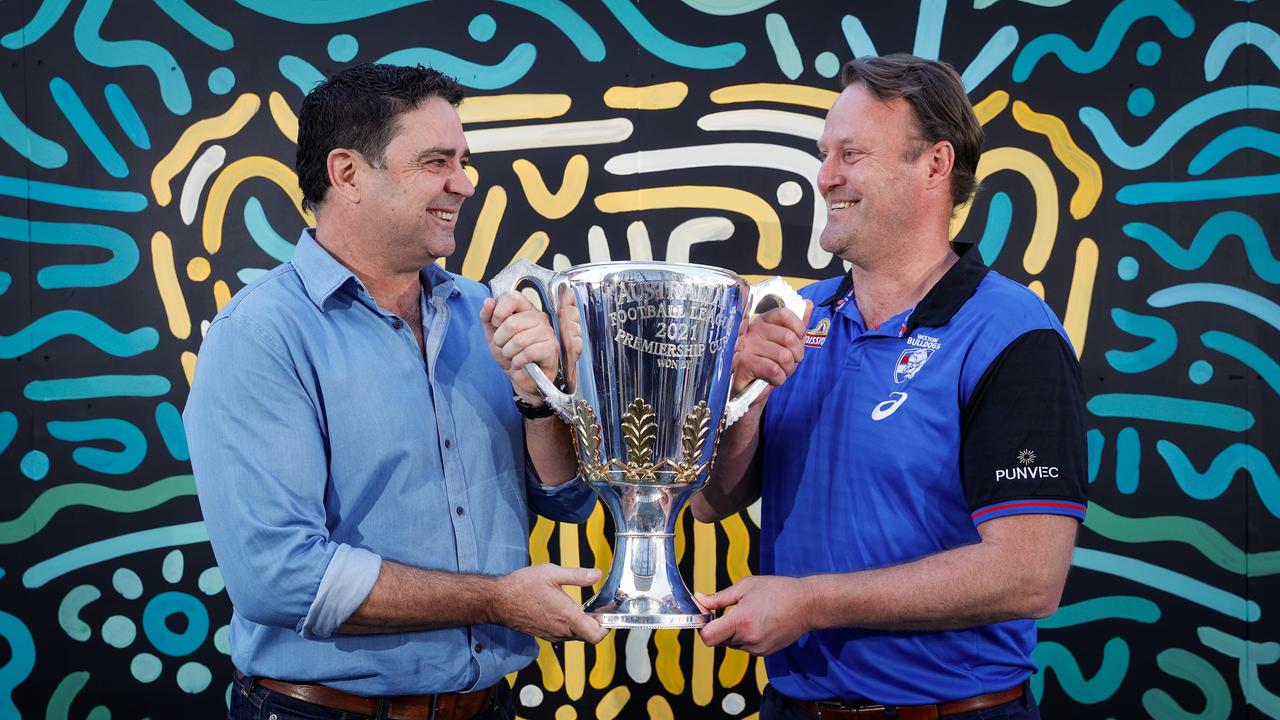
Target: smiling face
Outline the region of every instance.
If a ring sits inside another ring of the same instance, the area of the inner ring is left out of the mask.
[[[449,103],[440,97],[430,97],[397,118],[397,132],[385,149],[382,168],[366,162],[362,170],[367,178],[360,197],[362,232],[390,264],[404,271],[415,271],[439,258],[449,256],[455,249],[454,233],[459,210],[464,200],[476,191],[464,170],[469,160],[469,151],[457,113]]]
[[[820,238],[821,247],[843,259],[860,265],[894,249],[896,237],[910,228],[918,211],[927,173],[926,163],[917,151],[921,143],[919,125],[911,105],[900,97],[886,102],[878,100],[856,82],[844,90],[830,109],[819,144],[819,152],[822,162],[818,176],[818,187],[828,206],[827,224]]]

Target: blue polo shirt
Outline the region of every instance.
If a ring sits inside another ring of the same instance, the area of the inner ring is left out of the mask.
[[[1082,381],[1077,361],[1062,327],[1045,303],[1026,288],[987,269],[971,246],[957,246],[962,256],[916,307],[873,328],[863,325],[848,275],[810,285],[802,294],[816,303],[805,340],[806,353],[793,376],[770,395],[764,416],[760,570],[766,574],[797,576],[854,571],[897,564],[979,541],[978,524],[1007,515],[1037,513],[1084,517],[1087,480]],[[1027,619],[946,632],[895,632],[854,628],[814,631],[765,660],[771,684],[785,696],[802,700],[863,698],[898,705],[940,702],[1013,688],[1036,670],[1030,656],[1036,641],[1035,621]]]

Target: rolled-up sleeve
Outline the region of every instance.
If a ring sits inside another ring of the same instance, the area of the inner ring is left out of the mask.
[[[284,344],[268,330],[234,314],[218,318],[209,328],[200,351],[194,381],[183,416],[199,498],[213,549],[236,612],[255,624],[290,628],[310,638],[330,635],[361,604],[376,580],[382,558],[366,550],[331,541],[326,526],[327,455],[320,417]]]

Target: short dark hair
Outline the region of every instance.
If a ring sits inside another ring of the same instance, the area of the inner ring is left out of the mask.
[[[953,206],[965,203],[977,188],[976,172],[982,149],[984,132],[964,89],[960,76],[950,64],[903,53],[895,53],[884,56],[866,56],[849,61],[844,65],[841,75],[842,88],[858,82],[880,101],[903,98],[911,105],[923,135],[924,143],[917,144],[911,151],[914,159],[929,145],[945,139],[954,147],[956,156],[951,176],[951,191]]]
[[[367,63],[347,68],[333,75],[312,89],[303,100],[298,117],[299,124],[295,167],[306,208],[314,211],[323,200],[330,184],[327,169],[327,157],[334,148],[348,148],[356,150],[378,168],[385,160],[385,149],[399,128],[398,115],[416,108],[426,98],[440,97],[457,108],[464,96],[464,91],[455,79],[430,68]]]

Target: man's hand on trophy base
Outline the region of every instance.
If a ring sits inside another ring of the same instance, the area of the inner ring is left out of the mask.
[[[479,315],[492,356],[508,375],[517,394],[529,404],[541,405],[545,400],[524,368],[529,362],[538,365],[549,378],[555,378],[559,369],[560,347],[546,314],[535,308],[527,298],[517,292],[510,292],[495,300],[486,299]]]
[[[499,579],[499,592],[494,604],[492,622],[554,642],[569,640],[583,640],[593,644],[600,642],[609,632],[593,617],[585,613],[580,605],[571,599],[561,586],[568,585],[588,587],[601,580],[601,572],[595,568],[567,568],[545,563],[515,571]]]
[[[753,655],[768,655],[785,648],[811,629],[808,623],[812,615],[809,606],[813,597],[801,579],[777,576],[752,576],[712,595],[695,594],[695,600],[707,610],[732,609],[701,628],[699,633],[707,646],[726,646],[743,650]]]
[[[734,393],[740,392],[755,379],[763,379],[774,387],[780,386],[795,370],[804,355],[803,337],[814,306],[807,300],[804,318],[797,317],[793,312],[781,307],[774,308],[752,319],[738,340],[734,358]]]

